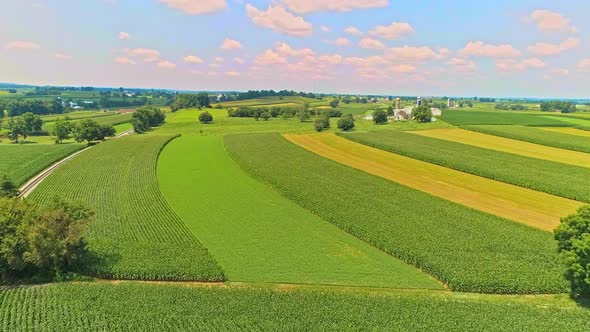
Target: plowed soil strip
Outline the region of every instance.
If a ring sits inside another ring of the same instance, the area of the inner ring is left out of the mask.
[[[509,139],[462,129],[436,129],[432,130],[416,131],[411,133],[428,137],[467,144],[484,148],[516,154],[535,158],[548,160],[585,167],[590,167],[590,154],[540,145],[517,140]]]
[[[559,223],[560,218],[575,212],[583,203],[465,173],[359,144],[331,134],[289,134],[284,136],[293,143],[322,156],[352,167],[428,193],[466,206],[548,231],[553,230]],[[399,204],[393,196],[391,204]],[[407,204],[411,206],[411,202],[404,202]]]

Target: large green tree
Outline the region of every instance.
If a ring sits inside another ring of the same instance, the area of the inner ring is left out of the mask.
[[[566,277],[570,282],[573,295],[581,297],[590,297],[590,206],[586,206],[579,209],[576,214],[567,217],[562,219],[560,225],[555,231],[555,237],[558,242],[558,247],[565,264],[566,264]]]

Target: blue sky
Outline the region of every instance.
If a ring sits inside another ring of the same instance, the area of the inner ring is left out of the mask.
[[[287,89],[324,92],[406,95],[455,95],[565,97],[586,97],[590,71],[589,27],[584,23],[590,10],[590,2],[581,0],[561,1],[503,0],[491,2],[468,1],[308,0],[245,1],[235,0],[20,0],[2,4],[4,15],[0,32],[0,81],[39,84],[113,86],[202,90]]]

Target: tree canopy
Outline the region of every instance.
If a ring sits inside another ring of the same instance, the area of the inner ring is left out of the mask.
[[[590,206],[586,206],[579,209],[576,214],[563,218],[560,225],[555,231],[555,238],[558,242],[558,247],[562,257],[567,267],[565,275],[570,282],[573,295],[581,297],[590,297]]]

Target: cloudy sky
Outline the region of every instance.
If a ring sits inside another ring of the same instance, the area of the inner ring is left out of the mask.
[[[475,1],[469,0],[277,0],[273,1],[243,0],[5,0],[2,5],[3,18],[0,22],[0,82],[63,85],[114,86],[203,90],[288,89],[316,92],[365,93],[400,95],[447,95],[559,97],[590,97],[590,26],[585,23],[590,12],[590,0],[518,0]]]

